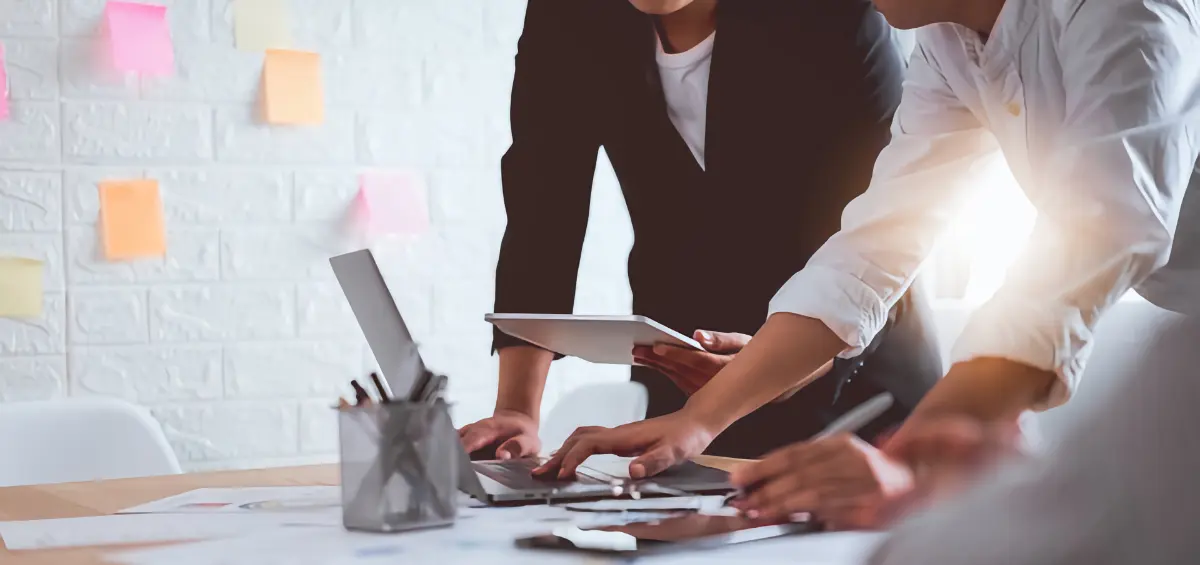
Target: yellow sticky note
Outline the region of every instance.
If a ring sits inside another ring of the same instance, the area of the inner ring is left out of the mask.
[[[281,50],[267,50],[264,71],[265,116],[268,123],[293,125],[316,124],[322,123],[324,118],[324,100],[320,56],[316,53]]]
[[[15,318],[37,318],[42,315],[43,297],[43,263],[37,260],[22,258],[0,258],[0,317]]]
[[[158,182],[154,180],[129,180],[125,181],[107,181],[99,183],[101,208],[101,223],[105,256],[110,260],[124,260],[151,257],[164,257],[166,249],[164,221]]]
[[[292,40],[290,18],[285,0],[235,0],[234,10],[236,42],[238,49],[248,51],[260,51],[268,49],[287,49],[292,47]]]

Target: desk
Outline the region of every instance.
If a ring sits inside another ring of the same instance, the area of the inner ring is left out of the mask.
[[[272,486],[314,486],[339,484],[337,465],[316,466],[192,474],[120,480],[0,488],[0,521],[47,519],[106,515],[141,504],[201,488]],[[10,552],[0,544],[0,564],[9,565],[102,565],[101,554],[112,551],[113,547],[22,552]],[[728,470],[742,462],[738,460],[702,456],[695,461],[708,466]]]

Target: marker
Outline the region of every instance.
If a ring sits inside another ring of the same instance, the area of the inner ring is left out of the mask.
[[[894,399],[890,393],[884,392],[854,408],[830,424],[820,432],[812,437],[809,441],[813,441],[827,438],[844,433],[854,433],[885,413],[892,406]],[[736,499],[742,498],[751,493],[759,487],[758,483],[730,494],[725,499],[725,505]]]

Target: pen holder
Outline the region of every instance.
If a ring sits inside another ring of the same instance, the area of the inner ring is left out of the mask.
[[[347,529],[377,532],[392,532],[451,525],[455,520],[459,466],[456,450],[458,439],[445,402],[439,401],[432,403],[395,402],[339,409],[339,423],[343,524]]]

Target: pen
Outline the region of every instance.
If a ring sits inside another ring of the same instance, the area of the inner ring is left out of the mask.
[[[391,396],[386,385],[376,372],[371,372],[370,377],[379,394],[381,404],[387,404],[391,402]]]
[[[890,393],[884,392],[861,404],[837,419],[808,441],[823,439],[844,433],[854,433],[885,413],[892,406],[894,399]],[[757,489],[759,485],[755,484],[744,489],[740,489],[727,496],[725,500],[726,505],[733,500],[743,497]]]
[[[357,380],[352,380],[351,385],[355,391],[356,405],[363,406],[371,403],[371,399],[369,393],[359,384]]]
[[[854,433],[885,413],[893,405],[893,396],[889,393],[885,392],[876,396],[851,410],[830,424],[823,430],[811,439],[822,439],[844,433]]]

